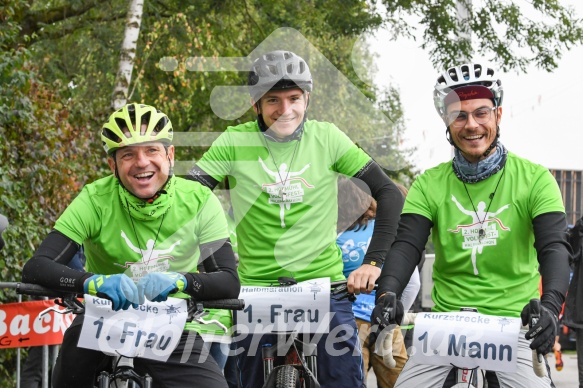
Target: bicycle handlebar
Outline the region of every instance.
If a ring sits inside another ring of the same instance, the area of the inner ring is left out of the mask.
[[[204,308],[222,309],[237,310],[241,310],[245,307],[245,303],[243,299],[221,299],[217,300],[209,300],[196,303],[202,303]]]
[[[18,294],[35,296],[58,297],[77,296],[81,296],[81,294],[74,292],[57,291],[46,287],[35,284],[30,283],[26,283],[16,282],[14,288]],[[2,283],[0,283],[0,288],[2,288]]]
[[[76,292],[58,291],[37,284],[18,282],[0,282],[0,288],[15,289],[16,293],[24,295],[39,296],[43,296],[53,298],[82,297],[82,295]],[[227,309],[234,310],[242,310],[245,306],[245,302],[241,299],[219,299],[217,300],[194,301],[195,303],[200,304],[205,308]]]

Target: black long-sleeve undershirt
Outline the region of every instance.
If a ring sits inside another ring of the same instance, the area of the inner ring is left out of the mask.
[[[402,193],[392,180],[385,174],[376,162],[371,161],[357,173],[353,176],[366,184],[370,190],[372,197],[377,201],[377,206],[374,231],[362,264],[370,264],[378,267],[382,267],[388,252],[396,237],[400,216],[404,203],[404,198]]]
[[[22,282],[39,284],[52,289],[72,292],[83,293],[83,285],[86,279],[94,274],[87,272],[82,272],[69,268],[64,264],[69,262],[79,249],[79,245],[60,232],[53,230],[43,241],[33,256],[23,267]],[[187,273],[188,287],[186,291],[194,298],[200,300],[228,298],[236,298],[240,290],[240,284],[237,273],[235,259],[229,239],[200,245],[200,250],[207,273]]]
[[[390,291],[400,295],[408,283],[412,274],[420,261],[433,224],[430,220],[425,217],[419,215],[406,213],[401,215],[396,239],[389,252],[378,281],[377,297],[385,293]]]
[[[79,271],[70,268],[66,265],[73,257],[81,246],[60,232],[53,230],[49,234],[41,243],[31,259],[23,267],[22,282],[38,284],[56,290],[72,292],[83,293],[83,282],[93,274]]]
[[[541,275],[543,292],[541,300],[548,308],[549,304],[553,307],[555,315],[558,317],[569,285],[569,276],[570,272],[569,263],[569,259],[572,254],[570,246],[568,242],[567,226],[565,214],[560,212],[551,212],[539,215],[533,219],[533,226],[535,238],[534,246],[537,252],[539,264],[539,271]]]

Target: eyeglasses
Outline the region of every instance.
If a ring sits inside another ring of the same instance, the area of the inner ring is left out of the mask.
[[[458,128],[465,126],[467,122],[469,114],[471,114],[476,122],[481,125],[488,123],[491,120],[492,112],[497,108],[495,107],[490,108],[484,107],[477,109],[470,113],[462,111],[456,111],[448,113],[446,117],[448,121],[449,125]]]

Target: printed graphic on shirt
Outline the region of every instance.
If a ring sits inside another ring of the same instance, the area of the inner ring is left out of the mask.
[[[137,281],[147,274],[153,272],[164,272],[170,269],[169,261],[174,260],[174,257],[170,254],[177,245],[180,245],[181,241],[179,240],[174,243],[167,249],[155,249],[155,240],[149,239],[146,243],[146,248],[142,249],[134,245],[122,229],[121,236],[131,250],[141,255],[141,261],[135,262],[126,262],[125,267],[129,267],[131,271],[131,278],[135,281]]]
[[[464,240],[462,244],[462,249],[472,249],[471,259],[475,276],[479,273],[477,266],[477,254],[481,254],[485,246],[495,246],[499,236],[498,225],[502,231],[510,231],[510,228],[506,227],[500,219],[495,216],[509,208],[508,203],[494,212],[486,211],[486,204],[483,200],[479,202],[475,211],[473,208],[469,210],[465,209],[457,199],[452,194],[452,200],[461,212],[472,219],[470,224],[457,225],[457,229],[448,229],[449,232],[456,233],[462,233]]]
[[[368,240],[355,242],[354,239],[348,239],[342,244],[341,248],[343,255],[343,263],[353,262],[359,262],[369,248],[371,238],[368,238]]]
[[[310,167],[310,163],[306,164],[302,169],[296,172],[287,171],[288,167],[286,163],[281,164],[278,171],[273,171],[268,168],[263,160],[259,156],[258,160],[265,172],[273,178],[275,182],[262,184],[262,190],[269,194],[268,204],[280,205],[280,213],[281,227],[285,229],[285,210],[290,210],[292,203],[298,203],[303,202],[304,188],[314,188],[314,186],[309,184],[305,179],[300,176]]]

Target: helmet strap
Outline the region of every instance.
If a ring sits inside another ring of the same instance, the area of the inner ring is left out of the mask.
[[[487,157],[490,153],[496,146],[498,144],[498,140],[500,136],[500,129],[498,123],[496,126],[496,135],[494,140],[493,141],[484,153],[482,156]],[[496,120],[498,120],[498,110],[495,111]],[[494,104],[497,109],[498,107],[497,101],[493,100]]]
[[[451,137],[451,133],[449,128],[450,127],[446,125],[446,129],[445,132],[447,141],[455,148],[461,151],[459,148],[452,139]]]
[[[498,140],[500,136],[500,132],[499,127],[497,124],[496,131],[496,135],[494,140],[493,141],[484,153],[483,156],[486,157],[489,155],[491,151],[495,148],[498,143]]]

